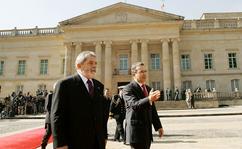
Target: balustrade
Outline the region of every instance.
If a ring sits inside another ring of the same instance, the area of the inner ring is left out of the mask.
[[[49,28],[39,28],[35,27],[37,28],[27,29],[16,29],[16,28],[12,30],[0,30],[0,37],[16,36],[26,36],[41,35],[45,35],[58,34],[62,32],[59,29],[59,27]]]

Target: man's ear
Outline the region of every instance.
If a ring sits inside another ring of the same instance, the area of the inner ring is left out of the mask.
[[[79,69],[81,68],[81,64],[77,64],[76,66],[78,70]]]

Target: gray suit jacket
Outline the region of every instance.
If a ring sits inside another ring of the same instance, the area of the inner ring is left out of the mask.
[[[162,128],[162,126],[158,116],[156,108],[154,103],[151,104],[153,105],[150,105],[148,97],[145,97],[141,88],[137,82],[133,81],[130,84],[126,85],[126,86],[123,90],[123,97],[125,101],[126,105],[126,126],[125,130],[126,136],[126,142],[127,144],[134,143],[142,143],[153,140],[152,133],[152,123],[156,131],[160,128]],[[150,87],[146,86],[148,92],[151,90]]]

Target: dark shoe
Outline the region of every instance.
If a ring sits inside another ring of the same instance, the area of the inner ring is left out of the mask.
[[[46,149],[46,146],[48,145],[41,145],[41,149]]]

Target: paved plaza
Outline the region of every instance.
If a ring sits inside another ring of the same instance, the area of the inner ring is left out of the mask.
[[[210,109],[179,110],[165,110],[159,111],[160,119],[163,125],[165,132],[163,139],[159,139],[157,133],[153,131],[154,137],[154,141],[151,146],[151,149],[159,149],[163,148],[168,149],[231,149],[229,148],[238,149],[242,149],[242,114],[242,106],[235,107]],[[0,127],[0,136],[2,136],[31,129],[38,127],[42,127],[44,123],[44,119],[16,119],[12,120],[1,120]],[[109,139],[107,145],[107,149],[129,149],[130,147],[120,142],[116,142],[112,141],[114,135],[115,125],[115,121],[112,119],[110,119],[108,124],[109,128]],[[52,144],[48,145],[48,149],[52,149]],[[219,116],[213,116],[213,114],[222,114]],[[232,115],[226,115],[227,113]],[[175,117],[170,117],[173,115]]]

